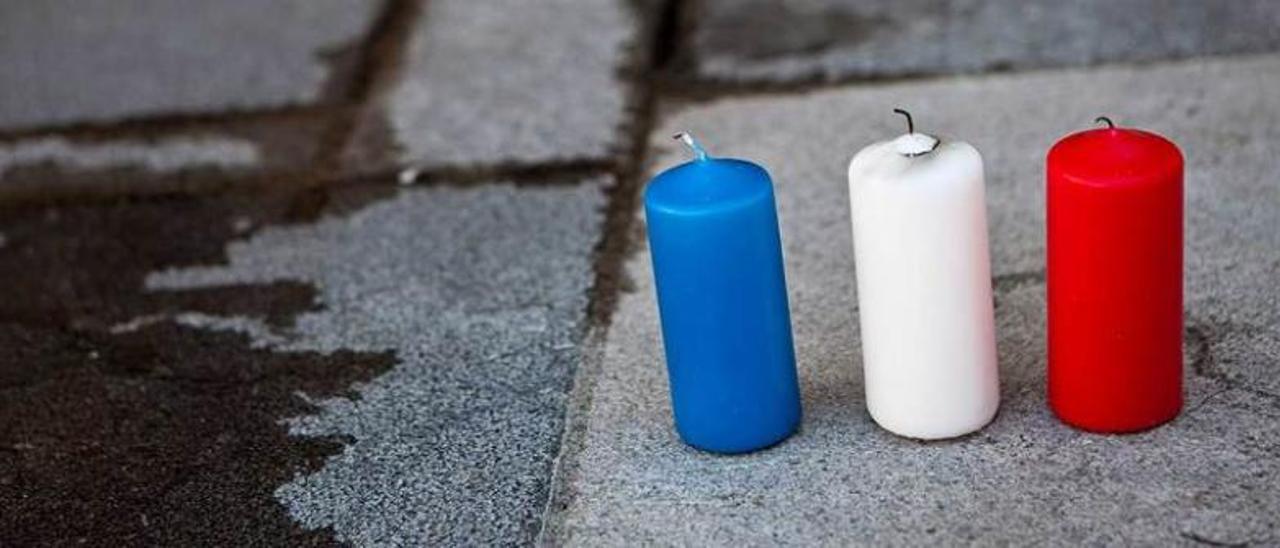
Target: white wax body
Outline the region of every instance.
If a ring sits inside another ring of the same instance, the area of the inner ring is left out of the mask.
[[[941,142],[927,135],[914,133],[866,147],[852,158],[848,171],[867,408],[877,424],[898,435],[921,439],[949,438],[976,431],[991,421],[999,407],[999,385],[995,342],[982,157],[974,147],[962,142]]]

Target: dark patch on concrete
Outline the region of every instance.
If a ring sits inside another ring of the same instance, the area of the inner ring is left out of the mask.
[[[1000,305],[1001,296],[1010,291],[1026,286],[1039,284],[1042,285],[1046,282],[1046,275],[1045,270],[1041,269],[1040,270],[1028,271],[997,275],[992,278],[994,305],[997,309]]]
[[[398,170],[395,159],[401,156],[405,150],[396,142],[384,108],[376,104],[366,108],[363,112],[355,115],[356,120],[348,122],[349,126],[336,131],[330,146],[341,147],[341,151],[336,153],[341,171],[359,176],[374,173],[388,175]],[[348,133],[342,134],[342,129]]]
[[[305,212],[295,212],[296,204],[310,193],[270,196],[236,196],[205,200],[172,198],[93,205],[5,210],[0,231],[6,235],[7,244],[0,250],[0,279],[6,280],[0,305],[0,320],[43,325],[61,325],[80,328],[102,328],[143,315],[172,309],[199,296],[169,294],[177,300],[169,306],[162,295],[146,295],[140,291],[146,273],[172,266],[223,262],[225,242],[247,235],[236,229],[310,218]],[[311,293],[294,289],[276,294],[288,314],[311,308]]]
[[[1191,355],[1192,370],[1202,377],[1224,381],[1237,381],[1229,371],[1223,369],[1213,348],[1231,335],[1256,333],[1263,329],[1252,325],[1209,318],[1197,318],[1187,319],[1184,334],[1187,348]]]
[[[1223,359],[1215,351],[1215,347],[1233,336],[1267,333],[1268,329],[1260,326],[1222,320],[1210,317],[1188,317],[1184,333],[1184,345],[1189,356],[1192,370],[1196,375],[1223,383],[1227,386],[1280,402],[1280,395],[1256,386],[1238,372],[1224,366]]]
[[[1189,355],[1193,372],[1200,376],[1215,379],[1221,378],[1211,371],[1213,357],[1212,352],[1212,342],[1209,335],[1207,326],[1194,322],[1190,322],[1184,328],[1184,344]]]
[[[811,4],[807,10],[778,1],[754,1],[739,4],[712,17],[705,17],[697,36],[697,49],[708,53],[732,55],[746,60],[763,60],[781,56],[813,54],[838,46],[851,46],[871,40],[879,32],[895,32],[892,19],[873,15],[852,13],[827,5]],[[769,31],[785,24],[786,31]]]
[[[366,98],[371,84],[381,72],[387,61],[398,57],[400,42],[394,39],[395,35],[415,17],[418,0],[385,0],[379,13],[364,36],[347,44],[320,53],[331,70],[322,95],[328,102],[361,105]]]
[[[1019,272],[999,275],[993,277],[993,288],[997,291],[1004,291],[1014,289],[1028,285],[1041,284],[1045,283],[1046,275],[1045,270],[1039,268],[1039,270]]]
[[[224,245],[265,225],[311,221],[318,216],[358,208],[382,193],[358,189],[194,198],[174,198],[2,211],[0,229],[6,240],[0,252],[0,348],[0,448],[0,538],[13,545],[75,544],[80,542],[167,545],[332,544],[331,531],[302,531],[273,497],[274,489],[296,475],[317,469],[326,457],[341,451],[344,440],[289,437],[280,419],[316,411],[305,399],[347,394],[352,383],[372,379],[395,361],[390,353],[282,353],[253,348],[242,334],[186,328],[163,320],[113,335],[110,327],[142,316],[163,316],[182,310],[255,317],[287,327],[298,313],[316,308],[314,288],[293,282],[187,291],[143,292],[143,280],[149,272],[170,267],[225,262]]]
[[[160,324],[123,336],[7,324],[0,327],[0,339],[9,351],[0,360],[0,445],[8,448],[0,454],[0,503],[5,509],[0,536],[17,545],[71,544],[86,539],[96,544],[201,545],[330,544],[328,531],[302,531],[273,498],[274,488],[296,475],[317,469],[326,457],[341,450],[340,439],[289,438],[279,418],[316,411],[294,392],[320,397],[339,394],[355,381],[367,380],[391,364],[393,357],[340,352],[329,355],[285,354],[249,349],[246,337]]]
[[[650,22],[653,31],[649,40],[650,48],[647,65],[635,67],[650,73],[662,72],[684,72],[693,69],[693,50],[691,46],[699,14],[700,6],[698,0],[668,0],[657,2],[650,0],[631,0],[633,11],[638,14],[638,19]]]
[[[1014,0],[990,2],[894,2],[890,0],[752,0],[746,1],[702,0],[692,54],[699,61],[683,75],[697,87],[718,87],[733,94],[806,90],[816,83],[850,83],[957,73],[995,73],[1018,69],[1099,65],[1112,62],[1143,63],[1215,55],[1257,53],[1275,50],[1280,41],[1273,24],[1278,13],[1264,0],[1221,3],[1151,1],[1073,3]]]
[[[397,148],[377,105],[369,105],[369,99],[386,88],[400,69],[405,49],[415,22],[422,13],[422,0],[389,0],[365,41],[354,55],[360,59],[359,64],[344,76],[341,90],[344,100],[352,106],[337,116],[325,135],[319,164],[323,171],[352,174],[369,172],[362,166],[381,165]],[[368,145],[362,148],[352,143]]]

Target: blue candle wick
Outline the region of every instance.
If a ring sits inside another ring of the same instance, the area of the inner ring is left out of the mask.
[[[706,161],[709,157],[705,150],[694,138],[690,133],[682,132],[672,137],[681,141],[693,151],[698,161]]]

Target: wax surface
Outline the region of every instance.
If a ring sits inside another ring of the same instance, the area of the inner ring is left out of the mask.
[[[779,231],[771,179],[762,167],[742,160],[705,159],[683,164],[659,174],[646,188],[644,202],[676,427],[684,442],[704,450],[728,453],[745,452],[775,444],[790,435],[799,425],[801,413]]]
[[[1159,135],[1132,129],[1108,128],[1080,132],[1064,138],[1052,147],[1047,157],[1048,315],[1048,390],[1051,407],[1064,422],[1088,431],[1125,432],[1150,428],[1176,417],[1182,405],[1182,328],[1183,158],[1176,145]]]
[[[848,172],[867,407],[874,420],[886,429],[903,436],[924,439],[948,438],[972,432],[989,423],[998,409],[999,399],[982,159],[973,146],[960,142],[943,142],[924,134],[910,133],[893,140],[874,144],[860,151],[851,161]]]

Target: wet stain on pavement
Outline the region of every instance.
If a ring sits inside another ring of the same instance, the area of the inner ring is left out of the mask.
[[[792,5],[784,2],[768,2],[752,1],[750,6],[739,6],[709,21],[714,27],[699,33],[700,45],[703,50],[717,54],[729,54],[752,60],[762,60],[791,55],[816,53],[838,46],[851,46],[868,41],[877,33],[885,32],[894,23],[891,19],[873,14],[858,14],[823,6]],[[761,29],[773,29],[777,32],[761,32]]]
[[[272,496],[276,486],[319,468],[326,457],[339,453],[348,439],[290,437],[281,419],[316,411],[309,401],[337,395],[352,396],[350,387],[388,370],[395,358],[391,353],[283,352],[254,348],[246,335],[184,327],[164,318],[182,310],[252,317],[286,329],[297,314],[317,308],[315,288],[295,282],[144,293],[141,286],[147,272],[170,266],[223,263],[225,243],[266,225],[310,221],[321,212],[343,209],[326,191],[308,191],[286,195],[156,199],[138,202],[5,211],[0,222],[0,349],[0,508],[0,539],[12,545],[104,543],[164,545],[333,544],[331,530],[301,530]],[[111,327],[146,315],[160,319],[122,332]],[[349,206],[374,197],[356,192],[345,198]]]

